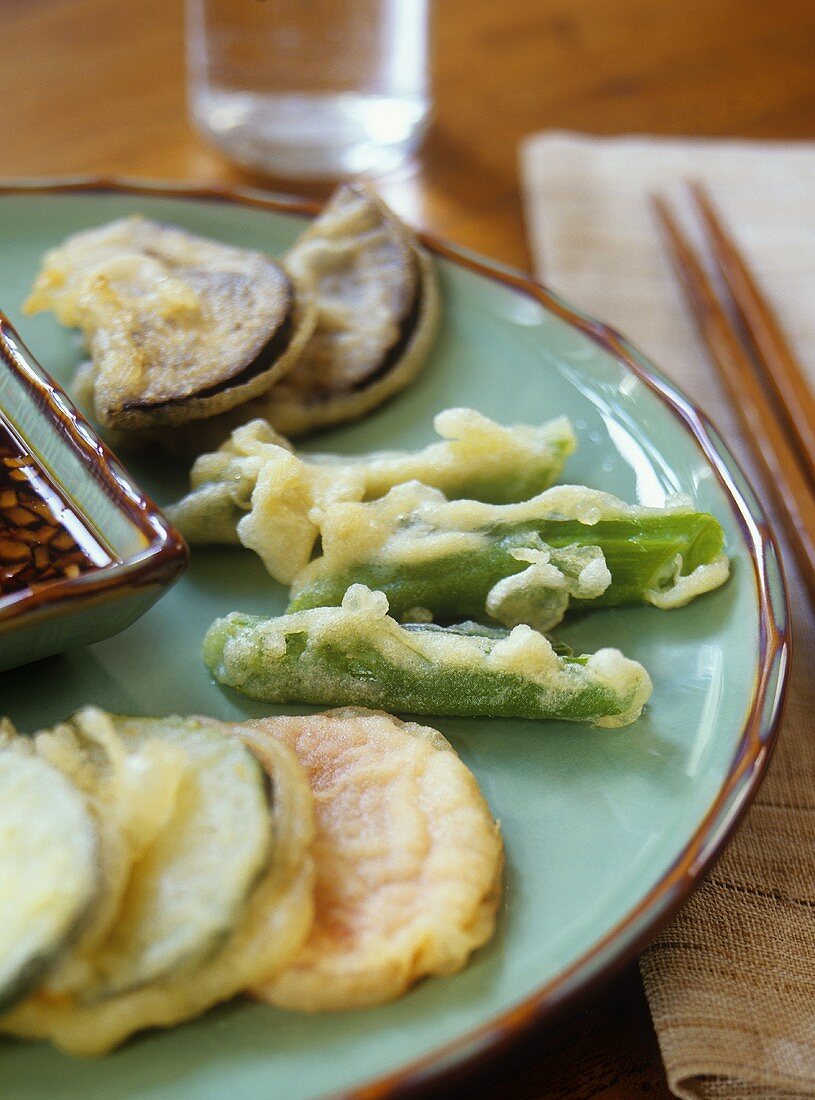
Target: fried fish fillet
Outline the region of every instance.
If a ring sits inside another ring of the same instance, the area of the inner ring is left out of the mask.
[[[292,281],[281,265],[261,253],[221,244],[136,215],[73,235],[47,255],[26,305],[26,311],[52,310],[62,324],[83,329],[93,361],[93,402],[97,419],[107,427],[127,430],[172,425],[226,411],[264,392],[294,364],[314,327],[315,313],[308,300],[296,295]]]
[[[316,809],[317,833],[313,851],[317,872],[315,924],[303,948],[287,968],[261,981],[258,974],[250,993],[280,1007],[310,1011],[362,1008],[395,998],[423,975],[451,974],[462,969],[471,953],[492,936],[500,893],[503,856],[500,834],[473,776],[441,734],[425,726],[403,722],[384,713],[356,708],[343,708],[309,716],[271,718],[247,723],[259,738],[282,741],[294,750],[310,781]]]

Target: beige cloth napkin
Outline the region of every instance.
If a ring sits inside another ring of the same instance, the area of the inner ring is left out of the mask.
[[[522,167],[531,240],[538,277],[569,300],[619,328],[670,374],[713,418],[767,501],[743,441],[735,415],[698,339],[658,237],[646,194],[656,188],[683,202],[682,179],[693,178],[706,182],[767,290],[808,373],[815,385],[815,145],[635,138],[603,139],[553,132],[529,138],[522,148]],[[672,924],[641,957],[640,967],[672,1092],[684,1098],[786,1098],[815,1096],[815,618],[787,553],[796,653],[785,725],[769,774],[737,835],[707,879]]]

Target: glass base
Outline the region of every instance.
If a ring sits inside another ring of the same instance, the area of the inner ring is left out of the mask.
[[[317,179],[389,173],[402,165],[422,140],[428,121],[428,102],[424,99],[387,97],[344,93],[339,95],[270,95],[208,87],[191,91],[191,115],[198,130],[232,160],[244,166],[277,175]]]

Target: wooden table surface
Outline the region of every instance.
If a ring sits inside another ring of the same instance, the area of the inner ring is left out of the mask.
[[[552,127],[602,133],[638,132],[797,138],[815,137],[815,4],[808,0],[772,4],[756,0],[436,0],[433,54],[436,121],[411,170],[381,187],[387,199],[413,223],[518,267],[529,268],[516,159],[519,140],[528,133]],[[3,177],[86,173],[225,183],[264,183],[234,169],[204,147],[189,129],[184,112],[182,3],[169,0],[0,0],[0,39],[2,43],[0,143]],[[636,969],[631,967],[592,1005],[546,1033],[533,1036],[467,1087],[467,1095],[519,1100],[669,1098],[669,1094]],[[281,181],[264,182],[276,190],[322,191]]]

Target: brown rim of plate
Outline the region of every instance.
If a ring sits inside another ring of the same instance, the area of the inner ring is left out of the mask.
[[[0,365],[13,372],[43,416],[59,427],[64,440],[78,456],[88,474],[97,483],[114,506],[128,518],[144,539],[144,547],[129,558],[116,557],[102,533],[98,532],[55,472],[48,470],[49,477],[112,557],[108,564],[92,568],[77,577],[51,580],[3,597],[0,601],[0,628],[44,607],[66,610],[87,600],[97,599],[123,588],[133,591],[168,583],[180,573],[187,563],[189,552],[182,537],[163,516],[155,504],[133,484],[129,475],[58,385],[34,358],[7,317],[0,310]]]
[[[777,740],[787,692],[790,655],[789,603],[776,541],[757,500],[751,506],[736,481],[744,476],[710,420],[614,329],[572,308],[547,289],[521,273],[492,263],[422,232],[418,238],[433,254],[526,296],[582,332],[640,379],[692,436],[715,473],[743,535],[753,566],[759,610],[758,670],[752,699],[730,768],[710,808],[680,856],[640,902],[601,939],[573,963],[513,1008],[395,1071],[351,1089],[325,1096],[325,1100],[375,1100],[416,1095],[471,1070],[511,1046],[535,1026],[550,1022],[578,1002],[596,992],[637,955],[678,910],[720,854],[758,789]],[[250,190],[200,187],[134,180],[80,177],[61,180],[37,180],[0,183],[0,197],[16,193],[82,193],[105,192],[232,203],[285,214],[314,215],[320,208],[317,203]],[[776,586],[768,574],[776,572]]]

